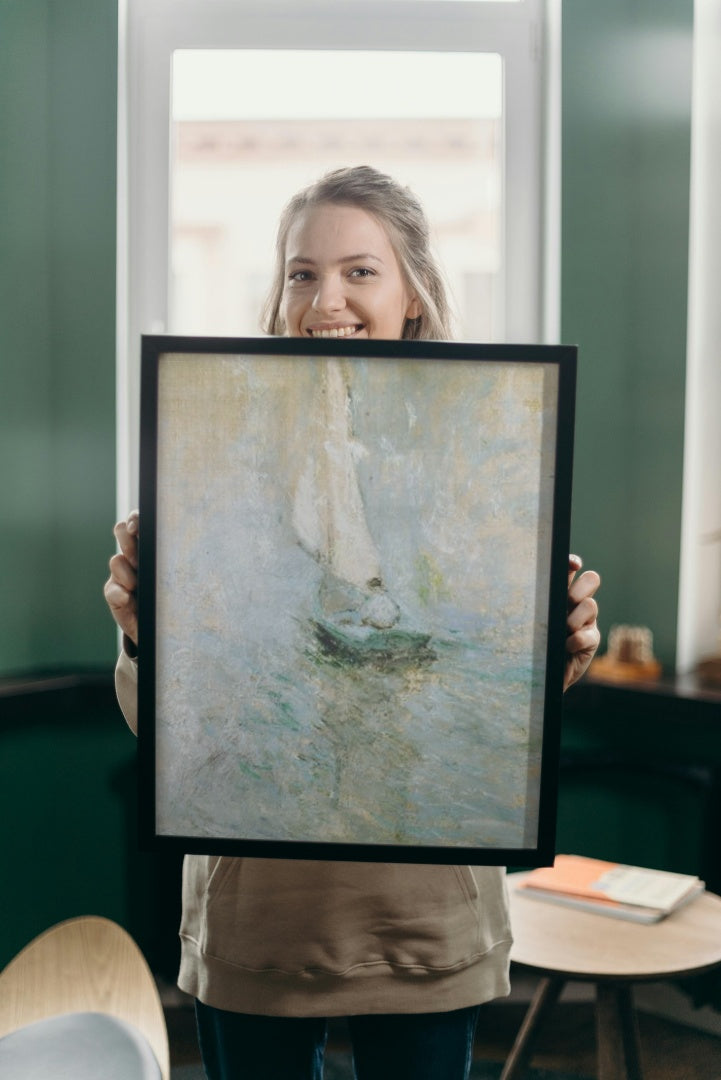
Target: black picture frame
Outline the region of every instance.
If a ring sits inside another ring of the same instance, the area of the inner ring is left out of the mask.
[[[139,574],[139,711],[140,839],[144,849],[283,858],[534,866],[553,861],[565,648],[576,367],[576,347],[331,339],[144,336],[142,340]]]

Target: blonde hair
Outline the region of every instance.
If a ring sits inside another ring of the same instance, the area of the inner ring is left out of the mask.
[[[286,331],[281,309],[284,290],[286,249],[288,234],[297,217],[308,208],[328,203],[358,207],[373,215],[386,229],[405,280],[420,302],[421,314],[415,319],[406,319],[401,336],[405,339],[424,340],[447,340],[452,337],[450,308],[442,275],[431,252],[428,223],[422,206],[411,190],[370,166],[355,166],[332,171],[293,197],[286,206],[280,218],[276,242],[276,258],[273,284],[264,308],[262,327],[267,334],[283,335]]]

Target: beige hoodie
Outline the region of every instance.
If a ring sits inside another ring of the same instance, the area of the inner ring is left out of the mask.
[[[326,1016],[447,1011],[481,1003],[509,993],[508,969],[511,939],[503,868],[266,859],[187,855],[184,862],[179,987],[205,1003],[226,1010],[277,1016]],[[133,731],[137,720],[137,664],[123,652],[116,668],[116,687],[121,708]]]

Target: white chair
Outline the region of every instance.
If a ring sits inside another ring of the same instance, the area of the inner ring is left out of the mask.
[[[140,1080],[169,1080],[170,1070],[166,1022],[155,982],[141,951],[124,929],[108,919],[86,915],[60,923],[35,938],[0,972],[0,1076],[20,1080]]]

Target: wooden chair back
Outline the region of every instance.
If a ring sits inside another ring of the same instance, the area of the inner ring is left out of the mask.
[[[34,939],[0,972],[0,1037],[36,1021],[75,1012],[98,1012],[118,1018],[132,1025],[144,1035],[156,1056],[164,1080],[169,1080],[170,1069],[167,1030],[162,1006],[154,979],[141,951],[127,932],[111,920],[95,916],[83,916],[57,924]]]

